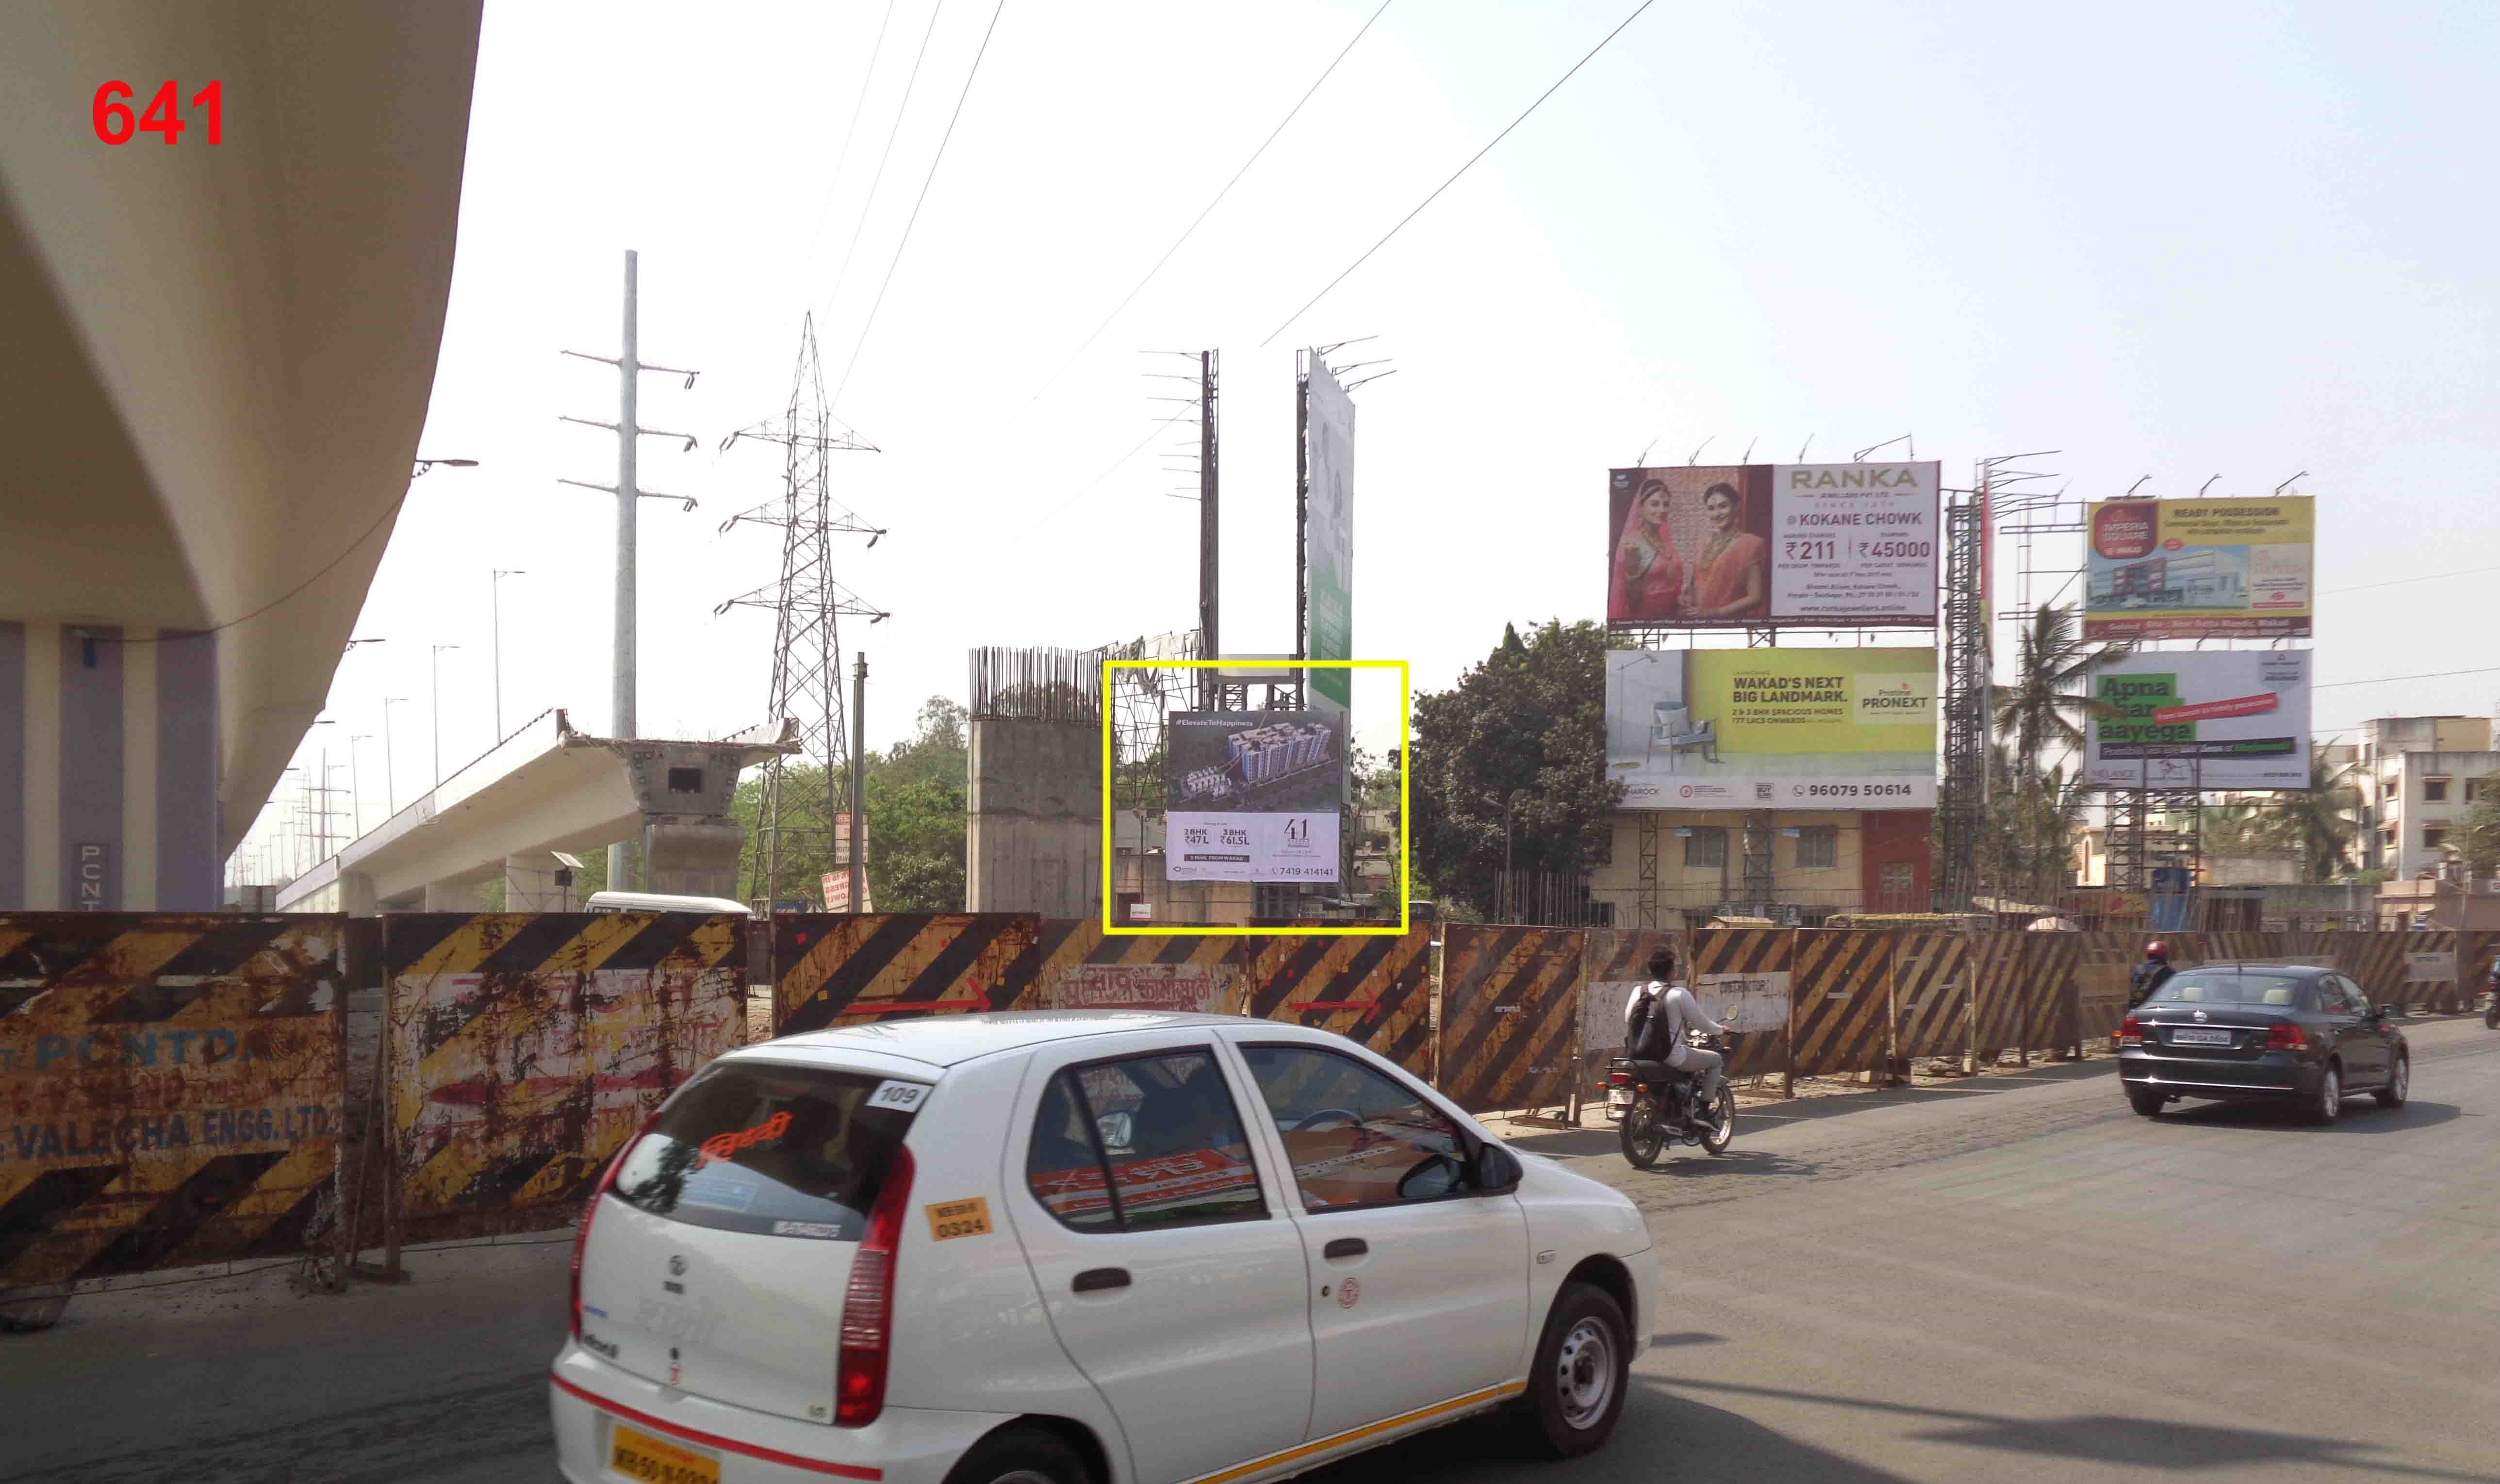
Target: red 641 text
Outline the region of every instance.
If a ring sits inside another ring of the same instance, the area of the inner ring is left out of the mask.
[[[160,133],[164,144],[173,145],[188,124],[179,112],[178,82],[168,80],[157,88],[143,112],[135,113],[131,105],[137,93],[129,83],[117,80],[102,82],[93,96],[91,108],[92,123],[98,140],[116,146],[131,142],[140,131]],[[190,108],[205,111],[205,141],[212,145],[222,142],[221,81],[213,80],[189,98]]]

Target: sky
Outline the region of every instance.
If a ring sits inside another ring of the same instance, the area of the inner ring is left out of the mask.
[[[880,451],[836,455],[837,499],[886,536],[837,546],[839,580],[889,618],[844,625],[845,653],[868,652],[872,748],[906,737],[925,698],[965,698],[972,645],[1090,646],[1195,624],[1197,508],[1164,455],[1188,351],[1224,353],[1223,639],[1234,654],[1293,648],[1291,352],[1334,341],[1386,376],[1357,390],[1353,631],[1360,656],[1408,661],[1417,689],[1446,688],[1514,623],[1601,617],[1605,470],[1637,462],[1836,459],[1904,434],[1958,486],[1980,457],[2020,452],[2070,498],[2266,494],[2282,483],[2319,500],[2317,726],[2341,731],[2373,715],[2493,711],[2500,672],[2389,683],[2491,663],[2481,603],[2500,525],[2500,257],[2494,257],[2500,10],[2486,5],[1655,4],[1307,313],[1308,302],[1596,45],[1639,0],[1513,6],[1478,0],[1043,5],[1017,0],[908,0],[701,7],[489,2],[480,44],[455,273],[422,453],[479,461],[419,480],[392,534],[358,632],[301,761],[355,756],[365,827],[432,782],[478,755],[505,729],[555,705],[591,730],[609,725],[614,500],[557,481],[613,482],[614,436],[558,417],[616,418],[616,372],[558,352],[617,353],[623,251],[640,252],[641,356],[702,374],[642,378],[641,422],[697,439],[645,438],[641,483],[700,503],[641,502],[640,719],[644,735],[715,735],[764,719],[772,616],[718,604],[774,580],[776,536],[725,519],[779,493],[777,451],[725,436],[782,412],[805,316],[811,313],[837,418]],[[1342,62],[1133,303],[1094,333],[1342,49]],[[1356,698],[1363,740],[1394,746],[1395,703]],[[2078,566],[2078,538],[2047,536],[2035,565]]]

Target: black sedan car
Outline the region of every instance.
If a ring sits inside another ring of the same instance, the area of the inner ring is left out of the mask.
[[[2181,971],[2127,1016],[2119,1035],[2122,1081],[2134,1112],[2151,1117],[2177,1098],[2286,1101],[2316,1124],[2333,1122],[2348,1096],[2370,1091],[2385,1108],[2401,1107],[2407,1098],[2410,1074],[2409,1047],[2388,1007],[2371,1005],[2356,983],[2328,968],[2263,964],[2205,965]]]

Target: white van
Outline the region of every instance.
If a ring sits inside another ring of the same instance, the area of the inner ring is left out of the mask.
[[[612,891],[599,891],[586,898],[582,910],[589,913],[647,912],[752,916],[750,909],[743,903],[724,898]]]

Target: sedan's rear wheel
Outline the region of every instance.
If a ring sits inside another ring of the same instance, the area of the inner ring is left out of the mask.
[[[2135,1113],[2146,1117],[2157,1116],[2167,1102],[2166,1096],[2157,1092],[2129,1088],[2126,1093],[2129,1104]]]
[[[2309,1122],[2321,1126],[2331,1124],[2337,1120],[2342,1110],[2343,1091],[2339,1067],[2330,1063],[2322,1071],[2319,1087],[2308,1112]]]
[[[1646,1170],[1655,1164],[1663,1146],[1665,1137],[1654,1097],[1647,1090],[1636,1093],[1619,1127],[1619,1139],[1624,1156],[1636,1168]]]
[[[1612,1297],[1591,1284],[1572,1282],[1564,1284],[1551,1311],[1530,1373],[1524,1419],[1532,1441],[1553,1458],[1570,1458],[1587,1454],[1603,1445],[1620,1417],[1626,1392],[1630,1347],[1628,1323]]]
[[[2381,1106],[2390,1109],[2403,1108],[2409,1093],[2410,1066],[2409,1056],[2399,1052],[2394,1060],[2388,1083],[2374,1094]]]

